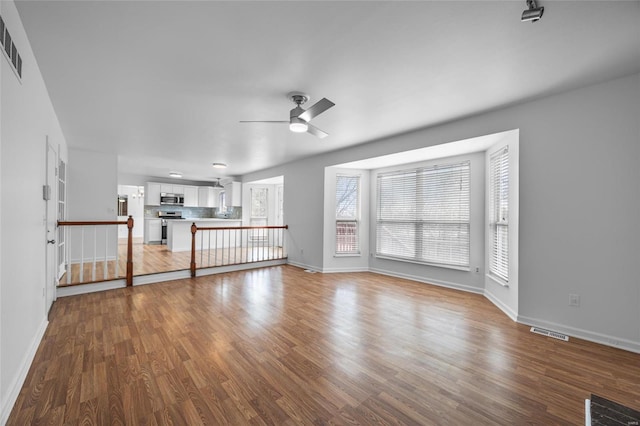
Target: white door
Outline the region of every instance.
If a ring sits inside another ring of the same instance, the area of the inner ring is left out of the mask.
[[[56,194],[57,182],[56,166],[57,162],[57,152],[49,142],[47,136],[46,147],[46,188],[43,192],[43,195],[46,200],[46,237],[45,241],[46,247],[46,272],[45,295],[45,312],[48,313],[56,297],[57,275],[57,271],[58,265],[56,261],[57,243],[56,245],[57,205],[57,198]]]

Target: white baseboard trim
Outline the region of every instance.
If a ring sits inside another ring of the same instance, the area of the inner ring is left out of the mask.
[[[368,272],[371,270],[367,267],[343,267],[341,268],[325,268],[320,271],[323,273],[340,273],[361,272]]]
[[[498,298],[492,293],[486,289],[484,291],[484,296],[511,319],[515,322],[517,322],[517,313],[511,309],[508,305],[505,304]]]
[[[322,271],[322,268],[316,266],[304,264],[299,262],[288,260],[287,264],[294,266],[299,268],[312,270],[317,272]]]
[[[534,318],[522,316],[518,316],[517,322],[525,325],[538,327],[562,333],[577,338],[608,346],[625,350],[636,353],[640,353],[640,342],[636,342],[630,340],[573,327]]]
[[[196,270],[196,277],[230,272],[261,268],[282,265],[287,263],[287,259],[279,259],[277,260],[265,261],[259,262],[215,267],[209,268],[205,268]]]
[[[485,288],[479,288],[475,287],[451,282],[428,278],[429,277],[418,276],[373,268],[369,268],[369,272],[400,278],[402,278],[424,283],[457,290],[478,294],[483,294]]]
[[[122,288],[126,288],[126,281],[121,279],[103,282],[59,287],[56,290],[56,297],[64,297],[91,293],[108,290]]]
[[[133,276],[133,286],[144,285],[181,279],[187,278],[191,278],[190,270],[186,269],[187,270],[182,270],[160,273],[137,276]]]
[[[48,320],[45,316],[32,340],[27,352],[23,358],[19,369],[16,375],[12,381],[5,398],[3,399],[0,412],[2,413],[0,419],[0,424],[5,425],[13,407],[18,397],[36,353],[48,326]]]

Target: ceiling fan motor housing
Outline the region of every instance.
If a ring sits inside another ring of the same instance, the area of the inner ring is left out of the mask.
[[[290,119],[296,118],[305,111],[305,110],[298,105],[294,108],[290,110]]]

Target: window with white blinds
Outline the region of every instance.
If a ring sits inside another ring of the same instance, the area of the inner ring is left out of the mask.
[[[335,254],[360,254],[358,224],[360,212],[360,176],[344,175],[336,175],[336,239]]]
[[[508,244],[509,236],[509,207],[508,203],[509,193],[509,159],[507,147],[495,153],[490,157],[489,180],[489,214],[490,238],[489,269],[489,273],[507,282],[509,279],[509,248]]]
[[[250,211],[250,221],[249,225],[253,227],[256,226],[268,226],[268,188],[251,188],[250,191],[251,204]],[[253,242],[266,240],[266,236],[263,230],[255,229],[250,231],[249,239]]]
[[[447,267],[469,268],[470,261],[470,162],[454,164],[379,174],[377,180],[377,237],[376,252],[377,256]]]

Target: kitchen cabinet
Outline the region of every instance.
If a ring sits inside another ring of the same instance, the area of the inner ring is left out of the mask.
[[[159,206],[160,202],[161,184],[157,183],[147,182],[145,189],[145,205]]]
[[[212,187],[198,187],[198,207],[219,207],[219,190]]]
[[[156,243],[160,243],[162,239],[162,230],[161,219],[144,219],[144,244]]]
[[[242,182],[231,182],[225,185],[226,201],[227,206],[242,206]]]
[[[198,203],[199,196],[199,192],[198,187],[194,186],[184,186],[184,207],[199,207],[199,201]]]
[[[182,185],[170,184],[161,183],[160,185],[162,194],[163,193],[180,194],[184,194],[185,186]]]

